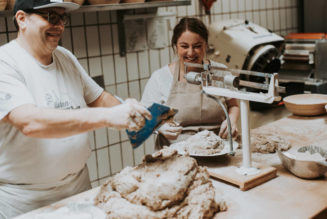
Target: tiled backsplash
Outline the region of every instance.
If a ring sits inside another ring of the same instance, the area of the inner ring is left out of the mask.
[[[61,44],[75,54],[84,68],[88,71],[91,77],[103,76],[105,89],[110,92],[123,98],[132,97],[139,100],[145,85],[151,73],[174,59],[174,53],[170,47],[155,50],[149,49],[144,51],[127,53],[125,57],[119,56],[119,47],[116,11],[104,12],[76,13],[71,15],[71,21],[65,31]],[[179,18],[185,16],[195,16],[200,18],[207,24],[221,20],[235,18],[246,19],[269,29],[282,36],[290,32],[298,31],[297,16],[297,0],[217,0],[213,5],[210,16],[205,14],[201,1],[197,0],[192,0],[192,6],[176,6],[159,8],[157,12],[171,12],[177,14],[170,21],[168,39],[168,43],[172,34],[172,28]],[[139,164],[145,154],[154,152],[154,136],[147,140],[145,144],[133,150],[128,141],[125,131],[117,131],[112,129],[102,128],[90,133],[92,153],[88,163],[92,185],[96,186],[100,184],[113,174],[119,172],[123,167]],[[16,37],[16,31],[11,17],[0,17],[0,41],[1,45]],[[146,13],[147,10],[139,9],[136,13]]]

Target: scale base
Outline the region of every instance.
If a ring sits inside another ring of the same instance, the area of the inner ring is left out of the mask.
[[[241,164],[237,166],[217,167],[208,167],[208,171],[211,177],[219,179],[227,182],[237,186],[241,189],[240,190],[244,191],[248,190],[269,180],[276,177],[277,175],[277,169],[273,167],[253,162],[252,161],[252,166],[258,169],[259,170],[258,174],[249,175],[245,175],[238,173],[238,169],[240,168]]]

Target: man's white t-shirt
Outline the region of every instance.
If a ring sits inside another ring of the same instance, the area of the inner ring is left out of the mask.
[[[26,104],[33,104],[39,107],[72,110],[87,107],[87,104],[92,102],[98,98],[103,91],[88,75],[72,53],[60,46],[53,52],[53,62],[47,66],[42,65],[14,40],[0,48],[0,120],[4,118],[10,111],[19,106]],[[0,182],[12,184],[33,184],[52,185],[63,181],[77,173],[84,167],[90,154],[89,142],[87,133],[80,134],[69,137],[48,139],[27,137],[9,123],[0,122]]]

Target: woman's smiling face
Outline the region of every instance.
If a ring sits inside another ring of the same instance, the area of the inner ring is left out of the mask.
[[[177,41],[177,53],[179,58],[182,63],[186,62],[193,63],[197,63],[201,64],[202,63],[206,53],[206,41],[200,35],[195,33],[188,30],[187,30],[181,34]]]

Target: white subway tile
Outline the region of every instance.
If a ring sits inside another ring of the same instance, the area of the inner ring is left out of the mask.
[[[290,8],[288,8],[284,11],[286,11],[286,28],[290,28],[294,27],[292,25],[293,21],[291,20],[293,20],[292,15],[292,9]]]
[[[260,18],[260,25],[263,27],[267,28],[268,24],[267,23],[267,11],[261,11],[259,12]]]
[[[101,54],[104,55],[112,54],[113,52],[112,42],[111,27],[110,25],[100,25],[99,28],[100,36]]]
[[[90,76],[93,77],[102,75],[101,60],[100,56],[95,58],[89,58],[89,64],[90,72]]]
[[[177,7],[177,16],[181,17],[186,16],[187,16],[187,10],[186,6],[181,6]]]
[[[118,26],[115,24],[112,25],[113,46],[113,52],[115,53],[119,53],[119,43],[118,32],[118,28],[117,30]]]
[[[281,22],[280,21],[281,27],[281,29],[284,30],[286,29],[286,21],[287,23],[286,18],[287,20],[286,13],[286,9],[283,9],[279,10]]]
[[[149,50],[150,62],[150,71],[152,72],[160,68],[159,52],[158,50]]]
[[[137,99],[139,102],[141,97],[140,90],[139,81],[137,80],[138,81],[129,82],[128,87],[129,85],[129,97]]]
[[[128,166],[134,166],[134,158],[133,149],[130,143],[128,142],[123,142],[122,145],[123,164],[123,168],[127,167]]]
[[[71,34],[70,29],[66,29],[63,34],[61,40],[61,45],[65,48],[71,51],[72,53],[72,49]]]
[[[101,57],[102,61],[102,65],[103,71],[104,81],[105,85],[111,85],[115,84],[115,74],[114,67],[113,56],[111,55],[107,56],[103,56]]]
[[[138,65],[140,73],[140,78],[146,78],[150,76],[149,67],[149,61],[148,52],[146,51],[141,51],[143,52],[138,52]]]
[[[110,163],[112,174],[119,172],[122,168],[122,160],[121,147],[119,143],[118,144],[112,145],[109,148],[109,157]]]
[[[143,79],[140,81],[141,87],[141,93],[143,94],[144,89],[146,84],[148,80],[149,79]]]
[[[234,12],[238,11],[239,6],[238,5],[238,0],[230,0],[230,12]]]
[[[86,50],[85,37],[84,32],[84,28],[82,27],[73,27],[72,30],[72,36],[73,42],[74,54],[77,58],[86,57],[87,55]]]
[[[17,30],[12,19],[10,17],[8,20],[7,18],[8,31],[17,31]]]
[[[120,130],[120,141],[129,141],[129,139],[127,135],[126,130]]]
[[[121,84],[117,84],[117,96],[118,96],[123,99],[129,98],[128,97],[128,90],[127,83],[123,83]]]
[[[88,170],[89,172],[90,180],[92,181],[98,179],[97,168],[97,162],[96,158],[95,151],[92,151],[91,155],[88,160],[87,163]]]
[[[150,136],[145,142],[145,154],[150,154],[154,153],[155,149],[155,142],[156,134],[155,136],[154,134]]]
[[[84,14],[85,16],[85,23],[86,25],[90,25],[97,24],[97,12],[89,12]]]
[[[275,31],[280,30],[280,14],[278,10],[274,10],[274,29]]]
[[[6,32],[6,22],[5,17],[0,17],[0,32]]]
[[[110,171],[109,156],[108,151],[108,147],[104,148],[99,150],[97,150],[97,154],[99,173],[99,178],[102,178],[110,175],[111,174]]]
[[[71,26],[79,26],[84,24],[84,22],[83,13],[74,13],[70,15],[70,20]]]
[[[187,6],[187,10],[188,16],[195,16],[196,14],[196,9],[194,5],[189,5],[191,6]]]
[[[245,15],[245,17],[248,21],[253,22],[253,16],[252,12],[246,12]]]
[[[110,21],[110,12],[106,11],[100,11],[98,12],[99,22],[100,24],[109,23]]]
[[[246,4],[245,5],[246,11],[254,10],[253,9],[253,0],[246,0]]]
[[[273,1],[271,0],[267,0],[266,5],[267,3],[267,8],[272,9],[273,7]]]
[[[100,128],[95,130],[95,138],[96,148],[100,148],[108,145],[107,129],[105,128]]]
[[[259,0],[259,9],[266,9],[267,7],[266,0]]]
[[[258,11],[254,11],[256,12],[253,12],[253,23],[260,25],[260,16]]]
[[[5,34],[0,34],[0,45],[3,45],[7,43],[8,42],[7,39],[7,35]]]
[[[134,149],[134,155],[135,165],[137,165],[141,163],[142,163],[145,153],[144,143],[143,145],[142,143],[142,145]]]
[[[243,0],[238,0],[238,10],[241,11],[245,11],[246,9],[246,3],[245,2],[247,1]]]
[[[292,11],[292,27],[295,28],[298,26],[298,18],[297,20],[298,14],[298,10],[295,8],[293,8]]]
[[[120,55],[115,55],[114,58],[115,64],[116,82],[118,83],[127,82],[126,62],[126,61],[125,57],[121,57]]]
[[[89,131],[88,133],[90,145],[91,149],[94,150],[95,148],[95,135],[94,131]]]
[[[279,3],[279,7],[286,7],[286,5],[288,0],[280,0]]]
[[[261,0],[253,0],[253,3],[252,10],[258,10],[260,6],[259,3],[260,5],[259,1]]]
[[[273,12],[272,10],[268,10],[267,13],[267,22],[268,20],[267,27],[268,29],[273,30],[274,28]]]
[[[107,129],[108,134],[108,138],[110,146],[111,145],[117,143],[120,141],[120,134],[118,130],[110,128]]]
[[[270,0],[273,2],[273,6],[274,8],[278,8],[279,6],[279,0]]]
[[[170,63],[169,56],[169,48],[163,48],[165,49],[161,49],[159,50],[160,56],[160,67],[164,66]]]
[[[98,56],[100,55],[100,51],[99,38],[98,27],[96,26],[87,26],[86,28],[87,46],[88,52],[88,56]]]
[[[230,0],[221,0],[222,4],[222,12],[225,13],[230,12]]]
[[[137,57],[137,53],[128,53],[126,56],[127,61],[127,65],[128,79],[129,81],[138,79],[139,78],[138,67]]]

